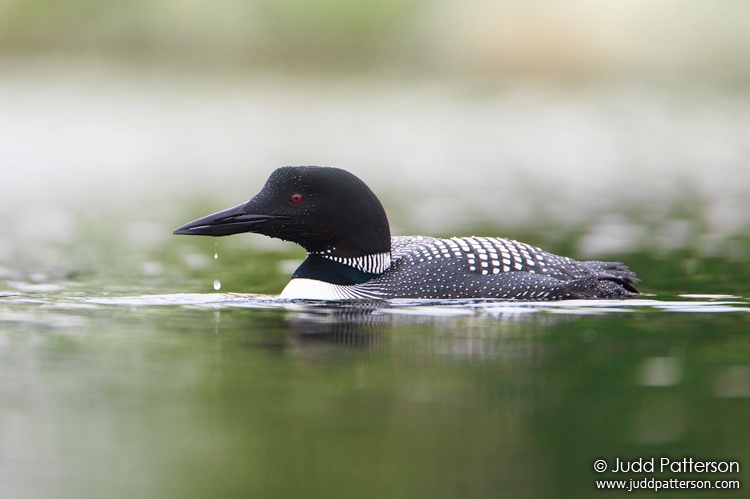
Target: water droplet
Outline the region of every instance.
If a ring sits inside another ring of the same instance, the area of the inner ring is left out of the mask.
[[[219,290],[221,289],[221,284],[219,279],[216,279],[213,284],[214,289],[218,291]]]
[[[218,252],[215,252],[214,257],[214,259],[218,259]]]

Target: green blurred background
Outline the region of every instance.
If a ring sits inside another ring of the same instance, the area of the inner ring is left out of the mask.
[[[423,1],[258,1],[250,2],[0,1],[0,161],[6,178],[0,186],[0,214],[6,222],[0,238],[0,262],[8,279],[84,273],[150,273],[134,266],[144,258],[101,258],[124,246],[135,252],[167,248],[170,229],[189,218],[250,198],[273,168],[287,164],[323,164],[350,169],[370,183],[384,200],[396,233],[501,233],[590,257],[631,252],[680,250],[744,259],[749,221],[750,77],[750,6],[743,2],[679,2]],[[243,246],[267,243],[245,238]]]
[[[382,197],[396,233],[508,235],[587,259],[641,253],[747,262],[750,219],[750,86],[750,6],[743,2],[460,1],[185,1],[1,1],[0,8],[0,159],[5,179],[0,185],[0,275],[7,280],[46,280],[76,276],[133,277],[170,283],[196,267],[204,290],[213,280],[201,273],[214,241],[175,241],[170,230],[192,218],[244,201],[257,191],[271,170],[286,163],[343,166],[363,178]],[[260,237],[244,236],[221,242],[223,252],[287,251],[290,258],[301,257],[294,247],[274,245]],[[229,290],[278,292],[279,281],[235,282]]]
[[[492,79],[543,74],[545,78],[592,79],[608,74],[689,78],[746,80],[749,69],[750,36],[746,30],[750,7],[739,1],[700,2],[696,1],[625,2],[577,0],[563,4],[545,0],[519,1],[384,0],[364,1],[183,1],[4,1],[0,5],[0,43],[5,57],[90,56],[160,65],[179,62],[193,69],[257,70],[270,67],[296,74],[312,71],[402,70],[406,73],[429,74],[441,78],[469,78],[481,75]]]

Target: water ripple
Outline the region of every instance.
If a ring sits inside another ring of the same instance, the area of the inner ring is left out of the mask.
[[[722,294],[695,294],[653,298],[639,298],[624,300],[572,300],[545,302],[524,302],[481,300],[429,300],[401,299],[362,302],[352,301],[331,302],[281,299],[277,296],[235,293],[187,293],[112,295],[101,296],[60,293],[20,293],[0,294],[0,306],[5,306],[8,310],[0,309],[0,321],[19,321],[18,306],[69,311],[115,307],[128,308],[169,306],[176,307],[219,309],[226,308],[261,309],[275,308],[287,310],[291,312],[338,313],[343,311],[368,314],[385,314],[392,316],[452,317],[475,316],[492,318],[517,317],[533,314],[570,315],[576,316],[631,313],[647,311],[689,313],[750,313],[750,300],[738,296]]]
[[[377,301],[355,302],[348,301],[332,302],[281,299],[277,296],[235,293],[175,293],[170,294],[88,297],[72,299],[80,305],[119,306],[131,307],[148,306],[182,306],[216,308],[226,307],[245,308],[280,308],[295,310],[323,307],[327,309],[365,309],[395,315],[440,316],[456,316],[479,315],[492,317],[538,313],[584,315],[597,315],[651,310],[655,311],[693,313],[709,313],[750,312],[750,301],[746,298],[730,295],[680,295],[676,297],[665,297],[661,299],[639,298],[624,300],[572,300],[545,302],[524,302],[481,300],[432,300],[400,299]],[[6,297],[5,302],[21,302],[25,300],[20,296]],[[58,305],[67,301],[65,297],[53,298]]]

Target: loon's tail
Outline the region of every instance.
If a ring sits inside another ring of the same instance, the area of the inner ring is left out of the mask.
[[[580,263],[596,273],[599,280],[610,281],[620,285],[625,290],[630,293],[639,294],[639,292],[634,286],[639,280],[636,276],[635,272],[631,271],[627,266],[619,262],[586,261]]]

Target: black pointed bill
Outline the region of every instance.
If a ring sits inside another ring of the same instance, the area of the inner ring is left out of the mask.
[[[172,234],[179,235],[194,235],[223,236],[246,232],[255,232],[258,227],[265,222],[288,217],[267,215],[246,212],[246,204],[242,204],[207,216],[188,223],[174,230]]]

